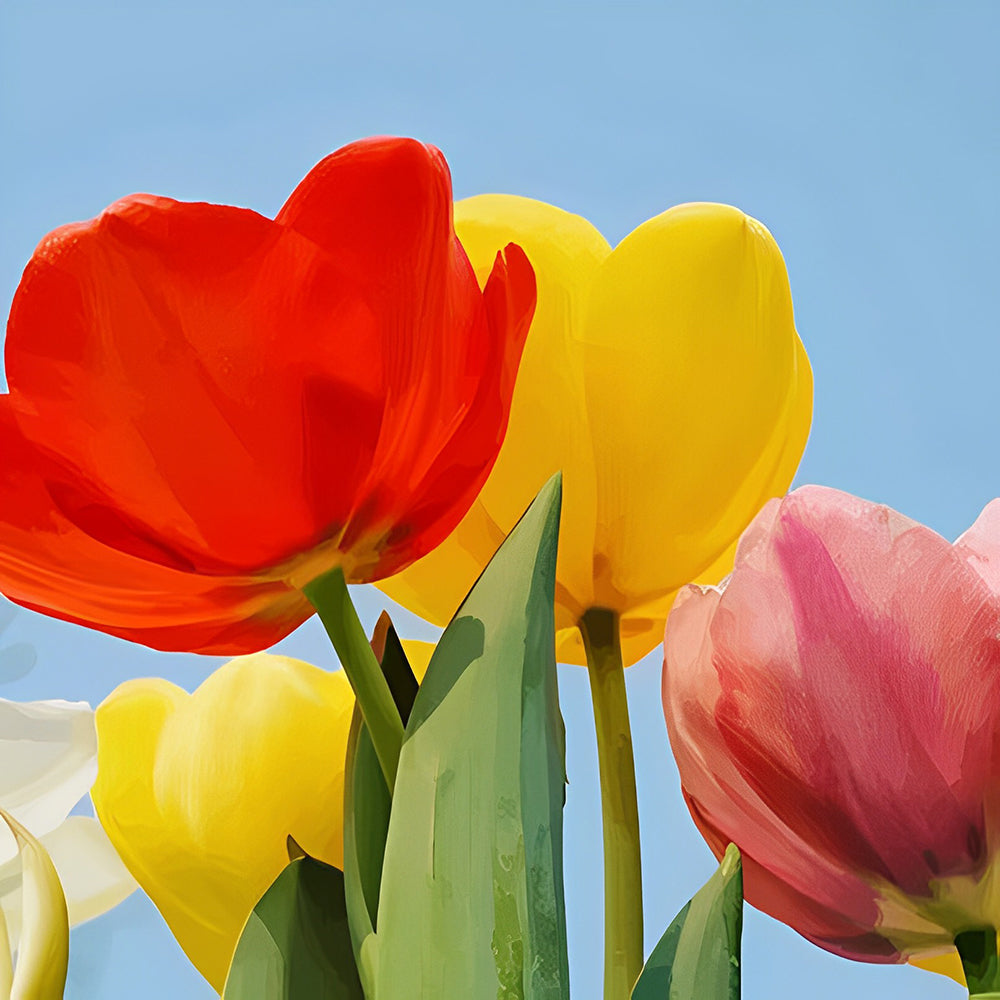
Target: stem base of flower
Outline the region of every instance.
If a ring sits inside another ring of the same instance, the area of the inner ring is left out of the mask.
[[[997,948],[997,933],[995,928],[987,927],[964,931],[956,936],[955,945],[962,962],[970,997],[979,1000],[989,1000],[989,998],[1000,998],[1000,959]]]
[[[318,613],[354,691],[390,792],[394,787],[404,728],[386,679],[362,627],[349,594],[342,569],[338,567],[316,578],[301,589]]]

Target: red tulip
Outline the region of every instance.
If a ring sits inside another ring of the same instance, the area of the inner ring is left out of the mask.
[[[327,157],[304,178],[273,221],[247,209],[136,195],[118,201],[92,221],[61,227],[42,241],[26,269],[11,309],[5,348],[9,394],[0,397],[0,590],[21,605],[159,648],[233,654],[261,649],[283,637],[313,612],[299,588],[337,565],[353,583],[397,573],[449,535],[478,493],[502,442],[517,365],[534,306],[534,277],[525,255],[513,244],[498,258],[483,292],[453,230],[450,174],[440,151],[410,139],[378,138],[354,143]]]
[[[675,605],[667,626],[662,696],[670,737],[691,815],[717,857],[732,840],[743,854],[747,900],[832,952],[868,962],[892,962],[944,953],[963,930],[997,927],[1000,917],[997,889],[1000,801],[1000,503],[995,500],[955,545],[897,512],[830,489],[806,487],[766,505],[740,541],[733,575],[719,588],[689,587]]]

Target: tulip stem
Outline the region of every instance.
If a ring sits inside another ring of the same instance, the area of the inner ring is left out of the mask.
[[[1000,961],[998,957],[996,928],[984,927],[962,932],[955,937],[955,944],[962,962],[970,997],[980,1000],[1000,996]]]
[[[595,715],[602,805],[604,849],[605,945],[604,1000],[627,1000],[643,966],[643,922],[640,843],[634,761],[617,614],[607,609],[591,608],[581,618],[579,624],[585,646]]]
[[[317,611],[354,691],[389,790],[393,791],[404,729],[386,678],[366,636],[350,597],[342,569],[338,567],[313,580],[303,588],[303,593]]]

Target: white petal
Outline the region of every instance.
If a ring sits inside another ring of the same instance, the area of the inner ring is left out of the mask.
[[[94,783],[97,767],[97,742],[93,711],[86,702],[42,701],[21,703],[0,699],[0,805],[36,836],[42,836],[58,827]],[[17,856],[14,837],[0,823],[0,864]]]
[[[83,816],[71,816],[58,828],[40,839],[53,861],[64,891],[71,927],[106,912],[122,901],[137,888],[137,884],[124,866],[97,820]],[[6,918],[12,947],[16,949],[21,927],[21,871],[19,862],[16,858],[0,866],[0,905]]]

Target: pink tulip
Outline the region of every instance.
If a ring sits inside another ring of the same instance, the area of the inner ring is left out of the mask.
[[[720,587],[689,587],[678,597],[667,624],[662,702],[687,804],[698,827],[718,858],[731,840],[743,853],[746,899],[830,952],[868,962],[897,962],[951,953],[957,933],[1000,924],[1000,509],[1000,499],[989,504],[974,525],[954,544],[891,509],[830,489],[808,486],[765,506],[740,540],[733,573]]]

